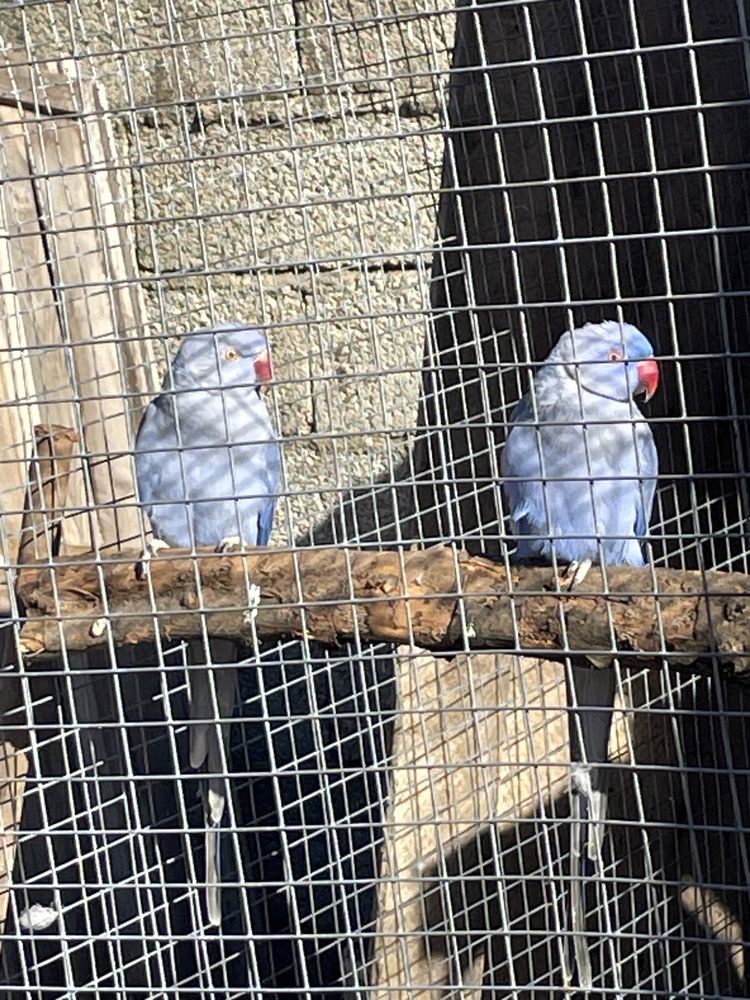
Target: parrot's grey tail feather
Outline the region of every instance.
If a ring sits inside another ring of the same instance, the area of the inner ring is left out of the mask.
[[[206,899],[209,924],[214,927],[221,927],[221,915],[220,858],[220,827],[213,828],[209,827],[206,832],[205,841],[206,865]]]
[[[195,769],[200,768],[211,754],[216,754],[218,749],[217,724],[222,720],[222,732],[225,745],[228,737],[228,727],[234,708],[236,672],[232,667],[235,657],[234,644],[223,640],[213,640],[210,644],[210,656],[212,663],[223,665],[213,672],[213,686],[211,681],[210,666],[191,666],[189,670],[190,716],[191,720],[189,738],[190,766]],[[205,650],[202,643],[191,643],[191,651],[197,651],[190,659],[202,659],[205,664]],[[213,772],[222,770],[218,766]],[[219,752],[218,761],[222,760]]]
[[[593,982],[591,962],[586,932],[586,870],[588,866],[585,843],[587,836],[587,805],[583,796],[574,791],[571,803],[571,840],[570,855],[571,861],[570,902],[573,958],[579,986],[584,990],[591,990]]]
[[[606,770],[616,683],[615,673],[611,667],[603,668],[571,664],[571,674],[572,682],[570,723],[571,753],[573,761],[588,765],[592,772],[592,788],[601,791],[606,789],[601,772]]]
[[[592,967],[586,931],[587,890],[592,879],[596,879],[600,870],[607,805],[607,771],[606,767],[615,693],[616,678],[613,668],[596,669],[572,664],[570,700],[572,710],[569,719],[571,751],[571,795],[570,906],[573,954],[579,986],[583,990],[592,990]]]
[[[220,665],[218,669],[194,667],[190,671],[190,765],[197,769],[205,765],[208,776],[204,794],[206,829],[205,841],[207,910],[210,926],[221,926],[221,827],[226,805],[226,764],[228,756],[232,717],[235,703],[236,671],[232,666],[235,655],[234,645],[220,640],[211,642],[211,661]]]
[[[212,710],[211,687],[207,670],[193,667],[189,673],[190,705],[190,714],[191,720],[189,736],[189,744],[190,766],[195,769],[199,769],[207,758],[211,723],[194,721],[201,719],[208,719],[213,714]]]
[[[224,779],[220,777],[212,777],[208,779],[205,811],[207,826],[205,840],[206,874],[206,896],[209,924],[214,927],[221,927],[221,825],[225,809],[226,799],[224,788]]]

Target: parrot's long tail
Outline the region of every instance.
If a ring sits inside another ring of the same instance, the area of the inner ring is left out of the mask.
[[[571,664],[571,674],[569,727],[572,759],[571,780],[570,914],[572,937],[572,954],[580,989],[592,990],[592,967],[586,928],[587,900],[592,886],[595,890],[602,867],[602,850],[607,804],[607,760],[614,701],[616,677],[613,668],[596,669]],[[603,884],[601,898],[607,899]]]
[[[236,670],[232,668],[235,656],[233,643],[214,639],[210,645],[212,663],[217,667],[191,667],[189,674],[190,700],[190,766],[195,769],[205,768],[208,775],[204,796],[206,826],[205,845],[207,913],[210,925],[216,927],[221,926],[221,827],[226,805],[226,785],[225,762],[228,758],[231,723],[235,700]],[[205,659],[203,649],[200,655]]]

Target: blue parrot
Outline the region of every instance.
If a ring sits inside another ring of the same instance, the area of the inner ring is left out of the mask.
[[[659,463],[652,433],[632,397],[642,395],[647,403],[658,388],[659,370],[651,344],[635,326],[607,320],[564,333],[533,377],[533,386],[516,406],[500,463],[514,534],[519,537],[516,559],[555,560],[569,565],[562,584],[577,587],[593,564],[644,566],[642,543],[650,522]],[[571,913],[573,950],[581,988],[591,989],[591,963],[585,936],[585,886],[601,853],[607,794],[606,766],[615,692],[614,669],[596,669],[570,662],[569,723],[572,762],[571,769]]]
[[[142,573],[148,568],[148,558],[162,547],[212,546],[218,551],[269,543],[281,478],[281,449],[260,389],[273,375],[268,341],[263,331],[237,323],[196,331],[185,337],[164,380],[161,394],[151,401],[143,415],[134,447],[139,498],[149,518],[154,537],[144,555]],[[205,794],[207,911],[211,925],[220,926],[220,828],[226,801],[223,771],[235,694],[236,671],[228,666],[214,671],[208,666],[233,660],[233,644],[214,639],[210,645],[210,665],[189,670],[190,706],[190,764],[195,769],[205,766],[209,775]],[[252,585],[249,601],[259,600],[259,589]]]

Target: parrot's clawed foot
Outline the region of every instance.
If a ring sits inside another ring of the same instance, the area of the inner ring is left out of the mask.
[[[582,583],[592,568],[593,562],[590,558],[580,561],[574,561],[569,564],[563,576],[558,578],[559,589],[562,590],[572,591]]]
[[[146,543],[139,560],[136,564],[136,578],[142,581],[148,576],[150,560],[161,550],[169,547],[168,543],[160,539],[154,538],[150,538]]]
[[[221,553],[226,553],[242,551],[245,546],[242,538],[238,535],[224,537],[216,547],[216,552]]]

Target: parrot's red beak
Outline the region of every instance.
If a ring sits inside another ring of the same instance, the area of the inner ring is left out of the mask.
[[[273,377],[273,371],[270,352],[267,350],[256,357],[254,364],[255,371],[257,379],[262,383],[270,382]]]
[[[637,363],[637,370],[639,378],[639,382],[638,393],[644,393],[646,403],[653,397],[658,388],[660,376],[658,363],[654,358],[648,358]]]

